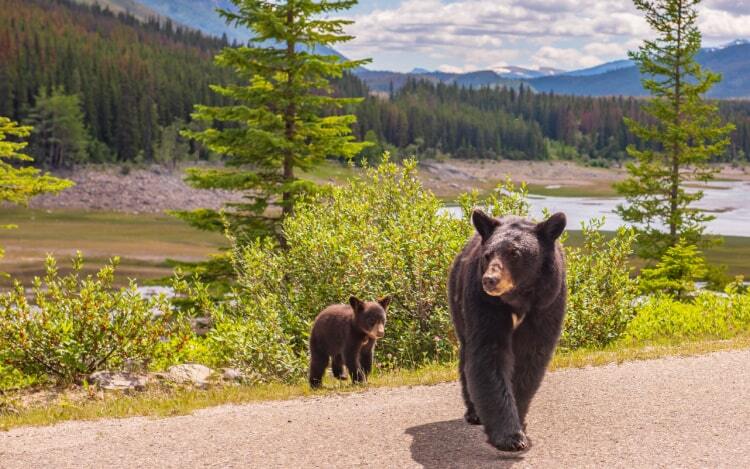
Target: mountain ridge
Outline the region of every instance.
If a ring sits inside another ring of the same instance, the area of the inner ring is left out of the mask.
[[[536,78],[528,81],[535,90],[540,91],[583,96],[644,96],[648,94],[641,85],[641,75],[633,62],[625,60],[606,63],[588,70],[600,69],[603,73],[579,73],[573,72],[547,77]],[[750,82],[745,77],[750,76],[750,41],[739,39],[721,46],[704,48],[697,54],[696,59],[703,67],[721,74],[723,79],[707,94],[708,97],[724,99],[735,99],[750,98]],[[617,63],[623,66],[616,67]]]

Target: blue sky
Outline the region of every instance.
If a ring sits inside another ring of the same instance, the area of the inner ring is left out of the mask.
[[[449,71],[466,71],[486,69],[502,70],[505,66],[514,65],[532,68],[547,67],[569,70],[582,68],[625,57],[628,50],[635,48],[652,33],[629,0],[362,0],[359,5],[344,14],[356,22],[348,31],[357,38],[349,43],[340,45],[336,48],[351,58],[371,57],[374,61],[368,68],[407,71],[419,67]],[[750,0],[704,0],[700,7],[700,27],[704,37],[704,45],[713,46],[739,38],[750,38]]]

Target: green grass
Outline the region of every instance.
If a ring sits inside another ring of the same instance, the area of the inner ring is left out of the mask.
[[[14,396],[0,396],[0,429],[6,430],[23,426],[43,426],[70,420],[90,420],[139,416],[163,417],[188,414],[198,409],[225,404],[241,404],[254,402],[359,392],[372,388],[431,385],[457,380],[456,363],[429,365],[417,370],[398,370],[374,375],[367,386],[353,386],[345,382],[338,382],[327,376],[323,389],[314,391],[302,382],[290,385],[278,384],[249,385],[214,387],[207,390],[159,388],[136,394],[109,393],[103,394],[82,392],[74,399],[65,394],[61,394],[48,404],[26,408],[14,408]],[[750,348],[750,337],[737,337],[729,340],[715,340],[674,343],[642,344],[616,344],[603,350],[581,350],[573,352],[560,352],[554,358],[550,366],[550,370],[558,370],[623,363],[628,361],[654,359],[669,356],[694,356],[718,351]]]
[[[527,184],[530,195],[534,195],[562,197],[615,197],[619,196],[613,186],[608,182],[595,182],[591,184],[578,186],[569,186],[553,187],[535,184]]]
[[[310,180],[320,184],[326,183],[341,184],[345,183],[349,179],[361,173],[361,169],[348,164],[345,164],[334,161],[327,160],[320,165],[313,168],[311,170],[302,172],[300,176],[301,178]]]
[[[722,245],[707,250],[704,254],[709,264],[714,265],[727,265],[727,274],[733,277],[737,275],[743,275],[750,280],[750,237],[738,237],[726,236]],[[583,243],[582,233],[579,231],[567,231],[568,237],[566,244],[570,246],[579,246]],[[640,269],[644,264],[643,260],[633,257],[632,264],[636,269]],[[609,237],[613,236],[613,232],[605,232],[605,236]]]
[[[22,280],[26,280],[43,272],[43,262],[48,252],[56,256],[60,267],[68,267],[67,259],[79,250],[84,254],[89,272],[95,270],[113,256],[121,256],[120,281],[127,277],[143,280],[171,275],[172,268],[166,263],[167,259],[194,261],[202,259],[226,244],[222,235],[197,230],[171,216],[158,214],[133,214],[102,212],[68,211],[50,211],[15,208],[3,208],[0,212],[0,223],[17,225],[16,229],[0,231],[0,245],[6,249],[5,257],[0,262],[0,270]]]

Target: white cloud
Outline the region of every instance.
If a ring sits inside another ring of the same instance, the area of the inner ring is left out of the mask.
[[[577,49],[567,48],[558,48],[546,46],[539,49],[533,56],[534,63],[542,66],[566,69],[568,70],[596,66],[602,62],[598,56],[584,53]]]
[[[700,28],[705,38],[709,40],[722,40],[727,41],[739,38],[745,38],[750,37],[750,3],[744,7],[745,15],[740,15],[727,11],[720,11],[708,9],[703,11],[703,16],[699,18]]]
[[[353,57],[372,56],[377,57],[387,52],[391,58],[395,54],[409,57],[412,67],[429,63],[464,70],[474,67],[497,68],[509,63],[530,67],[549,66],[567,68],[596,65],[605,61],[624,58],[628,50],[637,47],[643,39],[653,34],[630,0],[460,0],[450,2],[438,0],[405,0],[395,8],[381,8],[351,17],[357,22],[348,30],[357,38],[341,47],[343,52]],[[700,7],[700,26],[706,37],[720,39],[750,36],[750,7],[747,0],[706,0],[706,5]]]

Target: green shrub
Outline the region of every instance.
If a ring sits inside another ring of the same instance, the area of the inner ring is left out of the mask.
[[[636,235],[632,229],[620,228],[609,241],[600,231],[604,219],[595,219],[582,226],[584,242],[581,247],[570,247],[566,249],[568,293],[568,307],[560,347],[567,349],[603,346],[619,338],[634,315],[634,302],[637,295],[637,283],[632,279],[629,258]]]
[[[11,367],[5,366],[0,362],[0,391],[25,388],[36,384],[39,380],[37,377],[25,375],[16,369]]]
[[[35,278],[33,286],[33,300],[27,299],[25,290],[20,283],[16,283],[14,290],[0,296],[0,362],[13,367],[25,375],[34,376],[48,376],[59,383],[68,383],[81,380],[94,371],[122,367],[127,360],[137,363],[149,361],[160,341],[181,335],[187,337],[184,322],[176,321],[168,301],[162,297],[146,300],[141,297],[132,283],[129,288],[114,289],[113,281],[117,258],[99,271],[95,277],[79,278],[83,262],[80,252],[73,260],[73,272],[65,277],[59,277],[55,261],[51,256],[47,259],[45,280]]]
[[[669,248],[654,267],[646,268],[641,271],[641,289],[644,294],[664,294],[673,296],[681,300],[687,300],[696,289],[695,282],[703,278],[707,272],[705,260],[696,245],[689,245],[686,241],[681,239],[676,245]]]
[[[714,291],[722,291],[734,280],[727,272],[727,265],[706,265],[706,271],[703,280],[706,280],[706,289]]]
[[[389,312],[385,338],[379,342],[378,363],[382,366],[412,367],[428,361],[449,359],[454,356],[455,348],[447,302],[446,280],[451,261],[473,230],[466,223],[443,212],[441,202],[416,179],[416,162],[407,160],[401,167],[387,160],[376,168],[369,168],[363,178],[354,178],[341,187],[333,187],[325,193],[303,201],[296,206],[294,215],[284,220],[283,231],[289,246],[284,250],[275,249],[268,243],[255,243],[236,248],[235,257],[238,274],[236,298],[240,303],[231,315],[242,318],[249,313],[264,318],[288,338],[295,353],[306,362],[308,337],[312,320],[326,305],[347,301],[350,295],[371,299],[387,294],[395,296]]]
[[[706,291],[700,291],[691,303],[685,303],[667,295],[657,295],[649,298],[638,308],[636,316],[626,329],[625,340],[638,342],[689,339],[727,339],[740,335],[750,333],[750,294],[733,291],[730,283],[727,295]]]
[[[292,348],[290,340],[281,324],[280,309],[268,292],[268,285],[258,292],[258,285],[248,285],[247,289],[235,289],[224,302],[216,302],[211,295],[207,286],[199,282],[187,282],[179,278],[175,285],[177,291],[184,294],[192,300],[193,306],[187,313],[211,316],[213,327],[205,337],[193,337],[177,356],[169,351],[160,355],[159,366],[163,368],[178,362],[198,362],[214,368],[225,367],[237,368],[243,371],[247,381],[254,382],[280,381],[285,382],[293,381],[303,373],[306,360]],[[237,265],[265,272],[272,276],[276,270],[271,266],[254,262],[274,259],[271,251],[256,249],[247,252],[269,254],[260,258],[244,257],[236,260]]]
[[[282,226],[288,246],[280,250],[271,240],[235,245],[232,255],[236,278],[234,290],[224,302],[213,302],[200,283],[189,288],[187,304],[195,304],[195,313],[212,315],[216,327],[200,342],[207,347],[194,347],[203,363],[243,368],[255,380],[290,380],[302,374],[307,362],[307,341],[312,320],[327,304],[345,302],[352,293],[364,299],[393,294],[384,339],[379,342],[377,364],[383,367],[415,367],[430,361],[443,361],[455,358],[456,344],[447,303],[447,275],[453,259],[474,231],[469,219],[471,208],[480,206],[497,217],[506,214],[528,215],[527,188],[507,182],[481,201],[476,192],[462,196],[459,202],[465,217],[455,219],[417,179],[415,162],[409,160],[399,167],[391,162],[387,160],[362,176],[297,204],[293,215],[285,219]],[[634,236],[632,231],[622,230],[609,242],[598,232],[599,222],[584,227],[586,246],[568,251],[571,292],[569,314],[562,345],[571,348],[606,344],[619,337],[631,316],[636,290],[627,262]]]

